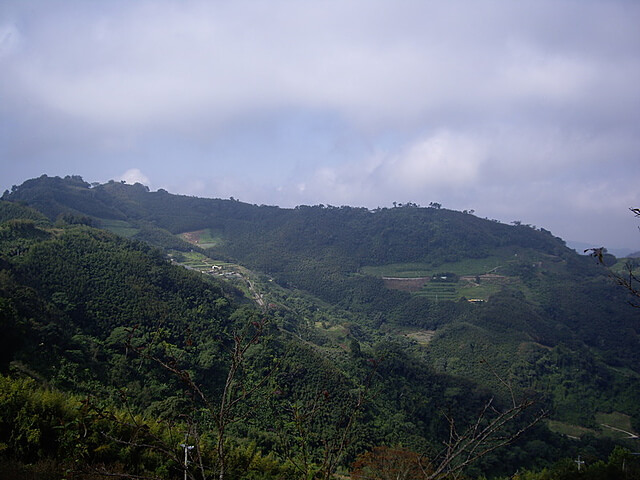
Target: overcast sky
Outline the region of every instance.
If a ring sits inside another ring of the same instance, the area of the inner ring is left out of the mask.
[[[476,215],[506,222],[516,220],[546,228],[567,240],[640,250],[639,222],[627,209],[640,204],[640,1],[492,0],[405,1],[401,0],[59,1],[1,0],[0,5],[0,157],[2,190],[36,176],[79,174],[88,182],[125,179],[178,193],[284,206],[311,204],[391,206],[392,202],[440,203],[448,209],[475,209]]]

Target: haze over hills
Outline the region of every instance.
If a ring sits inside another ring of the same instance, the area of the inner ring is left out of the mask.
[[[597,245],[584,242],[578,241],[567,240],[566,242],[569,247],[574,249],[578,253],[583,253],[591,248],[596,248],[605,247],[609,253],[617,257],[621,258],[630,257],[634,258],[638,256],[639,251],[629,248],[617,248],[614,246]]]
[[[268,358],[286,358],[277,377],[279,396],[273,411],[290,402],[308,400],[320,386],[341,405],[348,404],[350,393],[365,376],[367,358],[380,358],[375,396],[370,399],[343,463],[376,445],[404,445],[416,451],[438,443],[446,433],[437,411],[454,406],[467,421],[489,394],[507,405],[512,392],[537,398],[538,406],[549,410],[549,420],[523,438],[520,445],[504,454],[502,467],[489,457],[478,467],[491,474],[505,474],[520,465],[539,466],[585,447],[601,452],[640,428],[640,342],[637,312],[628,306],[628,293],[612,282],[605,268],[590,257],[577,254],[549,231],[524,225],[508,225],[432,205],[426,209],[410,203],[376,210],[318,205],[289,209],[224,200],[182,196],[117,182],[93,186],[76,177],[42,177],[27,181],[1,198],[2,310],[8,323],[2,369],[45,380],[69,392],[99,392],[105,398],[115,398],[115,387],[123,383],[130,389],[132,402],[152,415],[171,415],[184,407],[177,382],[151,366],[148,374],[163,378],[160,384],[141,380],[121,363],[123,328],[137,327],[145,341],[160,327],[213,396],[219,395],[224,368],[223,354],[211,341],[252,315],[263,316],[269,322],[269,340],[251,361],[256,372],[269,368]],[[250,438],[267,451],[280,448],[265,428],[275,415],[264,410],[251,426],[237,426],[235,438]],[[320,424],[313,424],[317,452],[326,434]],[[338,407],[326,422],[340,424]],[[621,267],[610,254],[603,259],[615,269]],[[42,343],[47,354],[35,354]],[[203,275],[169,264],[180,264]]]

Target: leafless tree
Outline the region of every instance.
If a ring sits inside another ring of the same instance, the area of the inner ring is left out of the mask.
[[[546,411],[539,411],[529,420],[515,431],[509,431],[509,427],[536,403],[532,400],[526,399],[519,402],[515,402],[508,408],[502,410],[495,407],[493,397],[485,403],[475,422],[460,431],[452,415],[445,415],[449,426],[449,436],[442,450],[430,461],[421,463],[426,480],[436,480],[446,478],[455,478],[466,468],[477,460],[499,448],[510,444],[546,416]]]
[[[121,391],[120,395],[122,407],[117,411],[111,408],[103,408],[89,396],[83,403],[84,416],[97,425],[96,420],[106,421],[106,425],[117,426],[118,434],[112,433],[103,428],[99,433],[105,439],[124,448],[134,449],[140,451],[156,452],[176,466],[176,470],[184,472],[181,457],[181,453],[177,448],[179,438],[183,433],[185,426],[157,419],[155,423],[158,429],[151,428],[148,420],[134,413],[125,391]],[[101,477],[110,477],[152,480],[161,480],[159,476],[147,475],[140,475],[126,472],[116,466],[90,462],[86,462],[81,472],[74,472],[79,474]],[[83,419],[84,432],[85,437],[88,429]],[[197,480],[190,473],[188,477],[192,480]],[[192,426],[188,426],[189,432]]]
[[[246,383],[243,371],[246,365],[246,355],[250,348],[259,342],[264,332],[265,320],[250,321],[231,334],[232,342],[228,349],[229,364],[220,398],[215,398],[204,391],[188,370],[180,366],[180,363],[169,347],[154,349],[150,344],[136,345],[133,339],[136,328],[131,328],[126,347],[128,351],[134,351],[143,359],[149,360],[171,374],[181,382],[192,398],[201,405],[214,421],[216,437],[217,476],[219,480],[224,480],[227,473],[227,450],[225,445],[229,426],[245,418],[246,414],[241,412],[240,406],[244,404],[264,386],[277,367],[275,366],[257,381]],[[180,465],[189,478],[196,479],[195,473],[191,472],[181,459],[180,453],[176,453],[176,445],[166,445],[158,437],[153,445],[140,443],[135,437],[122,440],[113,438],[111,440],[137,447],[150,448],[160,452]],[[204,456],[202,451],[198,423],[192,416],[182,416],[187,429],[187,436],[193,441],[195,450],[194,459],[198,466],[198,478],[206,480],[206,471],[202,460]]]
[[[638,266],[636,262],[630,261],[625,265],[623,274],[612,271],[609,267],[609,275],[615,280],[617,284],[625,288],[635,299],[629,302],[634,308],[640,308],[640,277],[637,272]],[[604,259],[606,251],[605,247],[600,247],[596,248],[591,248],[584,250],[585,253],[589,252],[591,256],[595,257],[601,265],[605,265]],[[640,217],[640,208],[631,208],[629,209],[636,217]]]
[[[337,407],[327,390],[319,386],[313,398],[308,402],[291,403],[286,410],[291,422],[294,426],[294,435],[284,430],[280,432],[280,443],[283,450],[282,454],[294,467],[304,479],[318,479],[329,480],[333,477],[337,468],[343,459],[346,450],[352,437],[353,431],[363,407],[370,398],[372,384],[380,361],[371,359],[369,363],[370,369],[362,383],[358,385],[357,392],[348,402],[341,415],[340,427],[334,433],[329,433],[330,428],[323,432],[318,442],[321,444],[321,460],[312,462],[310,448],[311,439],[311,425],[324,412]]]
[[[544,413],[540,412],[516,431],[508,431],[506,427],[512,423],[534,404],[530,401],[523,401],[501,411],[495,408],[493,398],[486,402],[476,421],[460,432],[452,416],[446,415],[449,426],[448,440],[444,442],[444,448],[432,458],[401,448],[376,447],[372,451],[361,454],[353,465],[352,478],[360,480],[401,480],[405,479],[422,480],[451,480],[462,477],[464,469],[485,455],[512,442],[543,418]]]
[[[461,477],[465,469],[484,456],[513,442],[544,418],[548,413],[544,410],[539,410],[523,422],[525,415],[536,403],[532,398],[518,399],[512,385],[496,372],[488,361],[481,360],[509,394],[510,405],[505,408],[497,408],[493,397],[485,402],[481,411],[472,423],[461,429],[452,414],[443,413],[448,425],[448,437],[439,451],[432,452],[432,455],[409,454],[403,448],[400,456],[405,460],[399,463],[392,462],[396,473],[413,471],[411,478],[418,480],[434,480],[455,479]],[[372,477],[363,476],[354,478],[387,479],[384,473],[378,476]],[[391,465],[383,458],[377,459],[386,469]],[[384,455],[388,454],[387,450],[383,449],[378,452]],[[511,427],[519,422],[519,427],[515,430]],[[357,463],[353,466],[363,469]],[[416,466],[419,470],[419,474],[415,472]],[[359,459],[366,458],[360,455]]]

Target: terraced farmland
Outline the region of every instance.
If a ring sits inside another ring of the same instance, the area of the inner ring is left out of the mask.
[[[188,268],[206,273],[219,268],[221,270],[230,269],[235,269],[236,266],[232,264],[212,259],[198,252],[181,252],[173,251],[170,256],[178,263]]]
[[[429,282],[430,283],[425,284],[421,290],[415,293],[417,295],[424,296],[434,301],[445,300],[456,300],[459,298],[458,289],[458,283]]]
[[[506,286],[513,286],[520,289],[527,295],[527,289],[517,274],[523,269],[556,269],[560,259],[551,255],[543,255],[530,249],[506,247],[495,250],[494,255],[481,258],[469,258],[456,262],[439,262],[427,263],[421,262],[366,266],[361,269],[362,273],[383,279],[387,288],[407,291],[434,301],[446,300],[473,299],[486,300]],[[438,277],[443,272],[449,272],[458,276],[458,281],[441,281]]]

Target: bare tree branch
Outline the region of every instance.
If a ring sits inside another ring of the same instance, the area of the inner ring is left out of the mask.
[[[218,465],[218,480],[224,480],[226,473],[226,449],[225,444],[228,426],[245,417],[237,415],[237,407],[263,387],[279,366],[279,361],[257,382],[253,384],[248,388],[240,376],[245,363],[248,350],[259,342],[264,333],[265,320],[257,321],[252,321],[245,325],[243,329],[232,334],[233,343],[229,350],[230,363],[221,396],[217,404],[210,398],[195,381],[187,370],[180,367],[178,359],[164,348],[164,358],[152,353],[149,345],[136,347],[132,345],[134,329],[130,332],[127,349],[135,352],[142,358],[148,359],[173,375],[182,382],[187,390],[192,392],[202,403],[213,419],[216,426],[217,433],[216,449]],[[200,469],[203,480],[205,477],[205,469],[200,461]],[[198,440],[196,446],[198,458],[202,458]],[[192,428],[197,432],[193,423]],[[199,439],[196,433],[194,438]]]
[[[634,262],[628,262],[625,266],[626,273],[622,274],[619,274],[608,268],[609,274],[614,280],[619,285],[626,289],[631,295],[637,299],[628,303],[635,308],[640,308],[640,276],[634,272],[639,266]],[[584,253],[590,252],[590,255],[596,258],[600,264],[605,265],[604,258],[606,250],[603,246],[598,248],[591,248],[584,250]],[[636,217],[640,217],[640,208],[628,208]]]
[[[474,423],[465,429],[462,433],[458,433],[454,419],[450,416],[446,416],[449,426],[449,438],[445,443],[445,447],[428,466],[433,469],[430,474],[425,470],[425,479],[434,480],[459,472],[480,458],[497,449],[511,443],[546,416],[547,412],[541,411],[523,426],[515,432],[506,432],[505,427],[519,417],[535,403],[530,400],[524,400],[501,412],[494,408],[492,397],[485,404],[480,414]],[[489,413],[495,413],[494,418],[489,418]]]

